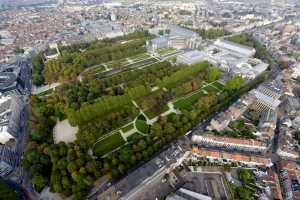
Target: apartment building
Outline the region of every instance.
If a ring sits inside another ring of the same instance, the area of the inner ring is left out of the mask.
[[[211,150],[203,149],[197,147],[193,147],[192,149],[193,155],[193,159],[197,160],[200,159],[208,159],[212,162],[218,162],[226,164],[227,163],[231,163],[233,162],[242,165],[246,165],[254,167],[257,166],[263,166],[270,167],[274,164],[271,161],[271,159],[259,156],[254,156],[238,153],[233,152],[231,153],[215,150]]]
[[[266,143],[257,140],[251,139],[245,139],[229,137],[223,137],[211,135],[207,134],[208,135],[193,135],[192,140],[193,144],[197,146],[220,148],[224,150],[236,151],[254,152],[258,153],[260,152],[264,152],[268,149]]]

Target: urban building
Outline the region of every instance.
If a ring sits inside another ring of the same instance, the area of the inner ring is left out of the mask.
[[[225,111],[220,113],[214,118],[210,121],[210,123],[207,127],[208,130],[214,130],[221,131],[225,129],[229,124],[230,122],[235,120],[242,116],[244,112],[248,109],[249,105],[251,105],[254,100],[254,99],[253,95],[249,94],[247,94],[242,97],[236,102],[232,105]]]
[[[5,144],[11,140],[16,140],[19,136],[21,121],[22,113],[24,105],[22,98],[16,95],[13,95],[9,96],[1,96],[0,101],[0,142],[1,144]]]
[[[263,62],[260,60],[252,57],[255,55],[256,50],[253,48],[235,43],[225,40],[218,40],[206,50],[207,55],[207,59],[216,66],[220,68],[221,70],[233,75],[239,75],[246,79],[253,79],[264,72],[268,68],[268,64]]]
[[[193,155],[195,160],[202,159],[208,159],[212,162],[219,162],[224,164],[233,162],[241,165],[256,166],[263,166],[270,167],[274,164],[271,161],[271,159],[259,156],[254,156],[233,152],[227,152],[216,150],[212,150],[202,149],[197,147],[193,147],[192,149]]]
[[[5,95],[12,94],[26,94],[30,92],[30,87],[31,77],[30,75],[31,71],[31,67],[29,63],[21,58],[16,58],[18,59],[10,61],[9,63],[0,65],[0,93]]]
[[[231,42],[227,40],[218,39],[214,44],[214,46],[218,49],[220,49],[225,50],[242,57],[253,57],[255,55],[256,51],[255,49],[247,46],[238,44],[233,42]]]
[[[279,164],[280,174],[279,176],[282,190],[282,193],[283,199],[287,200],[291,200],[300,199],[300,179],[299,168],[297,164],[295,162],[286,160],[282,160]]]
[[[202,61],[206,60],[206,57],[204,52],[197,50],[193,50],[182,54],[177,57],[177,62],[183,64],[190,65],[198,63]]]
[[[201,42],[201,38],[197,33],[182,27],[175,25],[169,25],[163,28],[166,30],[168,30],[168,34],[160,37],[159,38],[155,38],[149,41],[147,41],[147,48],[150,52],[154,52],[155,51],[159,48],[167,48],[171,47],[177,49],[195,49],[199,47],[200,47]]]
[[[275,111],[281,103],[280,99],[279,99],[281,96],[281,92],[280,88],[277,87],[271,83],[265,83],[257,87],[259,88],[252,91],[252,92],[255,97],[255,100],[251,107],[259,113],[268,112],[266,111],[271,110]]]
[[[195,192],[184,188],[179,188],[177,191],[171,194],[166,197],[166,200],[212,200],[212,198],[206,195]]]
[[[275,173],[272,169],[268,169],[266,175],[267,176],[264,176],[262,181],[266,186],[266,191],[267,197],[268,199],[281,200],[283,199],[281,190],[279,178],[277,173]]]
[[[236,151],[255,152],[263,152],[267,150],[267,145],[263,142],[257,140],[251,139],[245,139],[229,137],[224,136],[224,137],[215,136],[210,134],[205,134],[207,135],[193,135],[192,140],[193,144],[197,146],[211,147],[216,148],[220,148],[224,150]]]

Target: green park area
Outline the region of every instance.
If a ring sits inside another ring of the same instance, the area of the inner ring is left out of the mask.
[[[43,66],[39,65],[39,59],[35,60],[35,73],[38,74],[42,69],[44,76],[37,80],[48,83],[55,81],[63,81],[62,85],[43,98],[36,96],[31,96],[29,101],[30,107],[29,125],[31,132],[28,145],[22,161],[24,167],[32,172],[31,177],[34,186],[39,192],[48,185],[53,192],[59,193],[66,198],[72,195],[76,199],[84,199],[95,181],[102,176],[108,174],[115,180],[125,175],[130,170],[139,164],[147,161],[163,147],[184,134],[208,116],[217,111],[232,100],[231,96],[237,97],[237,92],[245,84],[241,76],[235,76],[224,84],[219,83],[222,78],[222,72],[206,61],[189,66],[162,61],[151,57],[146,53],[145,42],[151,35],[145,32],[139,32],[132,35],[119,38],[99,41],[67,47],[61,47],[62,56],[50,62]],[[70,143],[61,142],[54,144],[52,131],[57,121],[67,119],[71,126],[78,127],[75,141]],[[115,66],[109,63],[117,63],[132,68],[109,76],[95,78],[94,74]],[[78,76],[82,73],[87,73],[86,79],[78,80]],[[128,43],[119,43],[127,39]]]
[[[94,151],[95,155],[104,155],[109,152],[119,147],[124,144],[126,143],[119,132],[114,132],[109,136],[95,143]]]
[[[163,48],[157,49],[156,53],[160,56],[164,56],[174,52],[176,51],[176,49],[169,47],[171,48]]]
[[[146,122],[147,121],[137,119],[135,123],[136,123],[136,127],[138,131],[142,133],[147,134],[149,133],[150,127]]]
[[[130,123],[130,124],[124,127],[123,126],[121,130],[124,132],[126,132],[134,128],[134,127],[133,123]]]

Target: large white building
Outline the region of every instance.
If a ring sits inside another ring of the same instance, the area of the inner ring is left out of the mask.
[[[282,94],[281,94],[281,89],[275,86],[271,83],[265,83],[261,85],[256,89],[251,92],[255,95],[255,100],[253,104],[252,103],[252,108],[257,111],[261,113],[266,112],[269,110],[275,111],[281,103],[280,98]]]
[[[229,51],[243,56],[244,57],[253,57],[255,55],[256,51],[254,48],[243,45],[242,45],[232,42],[225,40],[218,39],[213,45],[221,49],[225,49]]]
[[[184,48],[194,49],[199,47],[202,40],[198,33],[192,31],[182,27],[175,25],[169,25],[165,27],[162,28],[168,30],[170,30],[169,31],[168,35],[162,36],[158,38],[155,38],[149,41],[147,41],[147,46],[148,50],[152,51],[152,52],[157,50],[159,48],[166,48],[171,47],[177,49],[186,49]]]
[[[257,51],[253,48],[224,40],[218,40],[206,50],[207,58],[210,62],[224,71],[234,75],[240,75],[246,79],[253,79],[262,73],[268,68],[268,64],[261,61],[261,60],[253,58],[256,52]]]
[[[198,63],[207,59],[206,54],[202,51],[197,50],[193,50],[182,54],[177,57],[177,62],[180,63],[190,65]]]

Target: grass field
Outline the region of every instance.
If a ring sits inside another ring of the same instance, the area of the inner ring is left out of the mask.
[[[124,127],[121,129],[124,133],[134,128],[133,124],[132,123],[130,124],[125,127]]]
[[[183,98],[179,100],[174,103],[175,108],[178,109],[182,110],[183,109],[187,109],[197,101],[198,101],[199,98],[204,95],[204,92],[201,90],[197,92],[190,96],[186,98]]]
[[[147,125],[145,121],[141,120],[136,120],[136,126],[137,130],[145,134],[147,134],[149,131],[149,125]]]
[[[171,48],[159,48],[161,49],[157,49],[157,53],[162,56],[163,55],[165,55],[175,51],[177,49]]]
[[[175,108],[180,109],[188,109],[195,103],[196,103],[201,96],[205,95],[206,92],[219,92],[223,91],[224,86],[221,84],[217,82],[216,82],[211,85],[206,86],[196,92],[195,92],[191,95],[189,94],[174,103],[175,107]]]
[[[94,153],[98,156],[102,156],[106,154],[124,144],[126,143],[119,132],[115,132],[117,133],[114,133],[108,137],[102,140],[95,144],[94,149]]]

